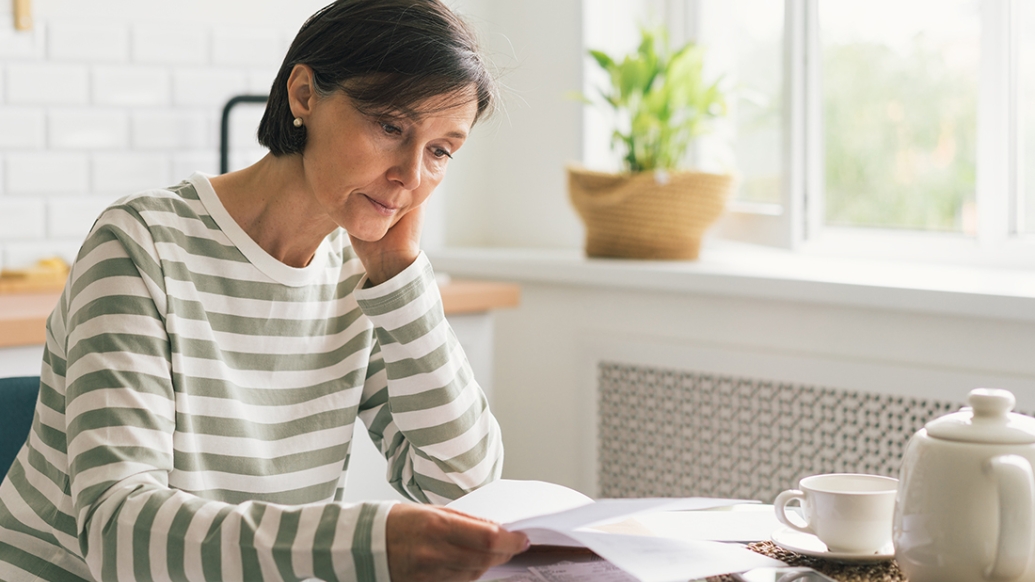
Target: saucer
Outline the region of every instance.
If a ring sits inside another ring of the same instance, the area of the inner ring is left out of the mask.
[[[856,562],[860,563],[888,561],[894,558],[894,547],[890,542],[878,552],[867,553],[845,552],[832,551],[821,541],[816,536],[784,527],[773,532],[770,538],[774,544],[785,550],[809,556],[844,562]]]

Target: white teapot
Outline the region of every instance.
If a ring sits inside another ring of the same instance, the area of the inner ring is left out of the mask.
[[[1015,404],[1014,395],[1006,390],[977,389],[968,394],[969,407],[929,422],[911,438],[903,457],[893,523],[893,540],[897,562],[911,582],[973,582],[986,580],[1035,582],[1035,521],[1032,514],[1035,501],[1035,418],[1010,412]]]

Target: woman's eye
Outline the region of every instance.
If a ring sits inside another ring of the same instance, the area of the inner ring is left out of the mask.
[[[389,123],[381,122],[380,124],[383,131],[388,134],[397,135],[401,133],[401,129],[398,127]]]
[[[441,148],[435,148],[432,153],[438,158],[447,158],[452,159],[452,155],[446,150]]]

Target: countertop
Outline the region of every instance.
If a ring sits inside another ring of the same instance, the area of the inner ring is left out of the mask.
[[[60,293],[60,288],[29,293],[0,293],[0,348],[41,344],[45,342],[45,321],[56,304]],[[517,284],[472,280],[453,280],[440,286],[445,313],[451,315],[485,312],[490,310],[518,306],[520,298],[520,288]]]

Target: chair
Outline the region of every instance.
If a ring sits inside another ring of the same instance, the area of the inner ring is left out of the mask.
[[[4,477],[27,438],[31,427],[40,385],[40,376],[0,378],[0,480]]]

